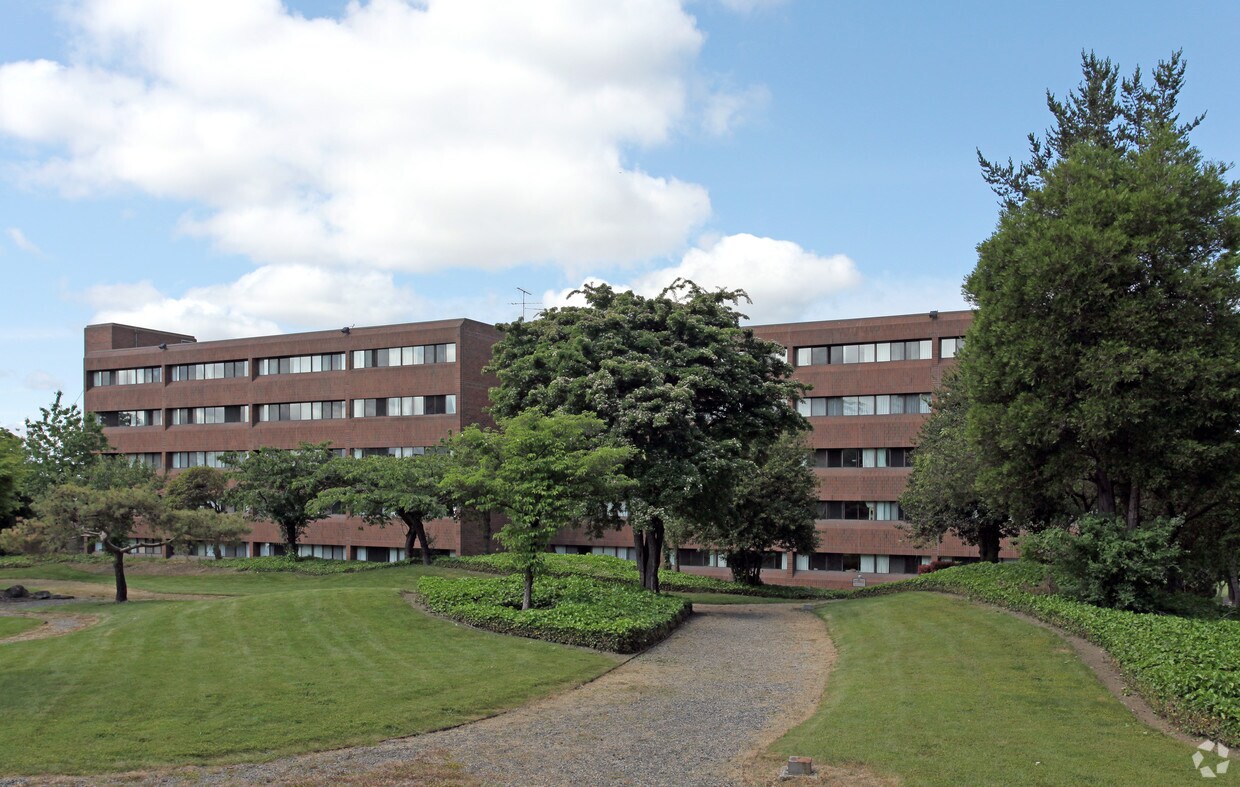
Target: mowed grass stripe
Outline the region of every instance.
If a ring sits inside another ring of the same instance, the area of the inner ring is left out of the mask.
[[[1192,748],[1142,725],[1100,683],[1060,637],[1005,613],[936,594],[907,593],[828,604],[821,609],[839,654],[817,714],[779,740],[774,749],[781,754],[810,756],[825,763],[870,770],[908,785],[1007,784],[1072,784],[1157,785],[1201,783],[1191,763]]]
[[[38,627],[42,625],[42,621],[37,619],[18,617],[0,617],[0,639],[6,638],[20,634]]]
[[[208,601],[145,602],[99,607],[105,619],[97,626],[64,637],[6,645],[0,665],[0,773],[92,772],[178,763],[262,758],[320,747],[349,745],[448,726],[511,706],[548,690],[590,679],[615,663],[611,657],[529,640],[501,637],[463,628],[417,613],[392,589],[346,588],[277,593]]]

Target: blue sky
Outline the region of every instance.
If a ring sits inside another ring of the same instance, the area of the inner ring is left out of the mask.
[[[612,3],[457,0],[447,3],[234,0],[180,4],[157,0],[0,1],[0,264],[10,288],[0,327],[0,425],[15,428],[62,388],[70,402],[81,396],[82,326],[95,321],[128,322],[210,338],[463,316],[489,321],[513,320],[518,286],[553,304],[588,277],[652,292],[677,275],[751,291],[755,321],[818,319],[962,308],[959,285],[997,219],[996,201],[978,175],[975,148],[993,157],[1024,156],[1026,133],[1046,128],[1045,89],[1061,95],[1077,84],[1082,48],[1145,70],[1181,47],[1189,64],[1183,112],[1209,114],[1193,139],[1211,160],[1240,160],[1240,56],[1234,45],[1240,10],[1234,2],[966,3],[834,3],[805,0],[638,0]]]

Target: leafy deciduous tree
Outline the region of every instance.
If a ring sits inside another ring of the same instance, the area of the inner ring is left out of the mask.
[[[180,529],[188,540],[205,542],[211,545],[213,557],[218,560],[222,557],[222,545],[227,544],[236,544],[252,529],[241,515],[227,512],[228,475],[223,471],[213,467],[198,466],[186,469],[168,483],[166,495],[167,502],[174,510],[173,515],[181,520]]]
[[[229,499],[252,520],[269,520],[278,525],[284,537],[286,552],[294,557],[297,553],[297,543],[309,523],[328,516],[328,510],[312,510],[311,505],[320,491],[332,485],[328,467],[334,458],[328,443],[314,444],[302,443],[295,449],[258,448],[245,455],[225,454],[224,461],[231,469],[230,475],[237,483],[229,492]]]
[[[21,510],[26,501],[22,491],[25,484],[26,466],[21,438],[8,431],[0,428],[0,532],[12,526],[15,522],[15,514]]]
[[[726,515],[727,483],[733,477],[740,446],[773,441],[782,432],[805,428],[805,422],[788,404],[803,392],[805,387],[789,379],[792,369],[783,358],[783,348],[740,327],[741,314],[733,307],[746,295],[740,291],[706,291],[690,281],[679,280],[657,297],[647,298],[631,292],[617,292],[605,285],[586,285],[581,292],[587,305],[548,309],[539,319],[502,326],[506,337],[495,345],[490,369],[501,383],[491,391],[495,416],[506,419],[532,408],[548,414],[557,411],[593,414],[602,419],[613,441],[634,449],[624,472],[636,482],[627,502],[642,585],[657,592],[667,519],[675,519],[689,526],[705,525]]]
[[[621,498],[633,482],[621,470],[634,450],[607,444],[605,424],[594,416],[557,413],[547,416],[530,410],[513,418],[502,420],[498,431],[469,426],[452,440],[453,456],[442,483],[445,488],[459,487],[478,490],[477,496],[468,502],[481,508],[502,510],[510,520],[496,536],[508,551],[516,555],[524,576],[523,610],[531,608],[534,577],[553,536],[558,530],[575,524]]]
[[[977,489],[977,479],[981,469],[981,459],[967,437],[968,396],[959,375],[952,371],[946,376],[935,396],[934,410],[921,428],[914,457],[914,467],[900,502],[904,526],[919,543],[936,542],[950,531],[969,544],[977,546],[982,560],[998,563],[1001,538],[1018,534],[1019,528],[1006,514],[989,506]]]
[[[345,458],[336,461],[335,473],[338,485],[321,491],[310,507],[313,512],[327,511],[339,504],[347,514],[360,517],[368,524],[384,527],[394,518],[400,519],[406,527],[405,554],[411,559],[416,541],[421,551],[423,565],[431,565],[430,545],[425,526],[426,520],[447,516],[450,511],[440,486],[448,457],[435,452],[409,457],[376,456],[359,459]]]
[[[24,442],[27,459],[27,472],[25,476],[25,493],[35,500],[57,485],[68,483],[81,483],[89,469],[97,460],[100,453],[108,450],[109,445],[103,433],[101,423],[93,415],[83,414],[76,404],[66,407],[61,404],[63,393],[57,390],[50,408],[40,408],[41,417],[36,421],[25,420],[26,437]]]
[[[761,584],[761,569],[766,553],[777,547],[790,552],[812,552],[817,542],[815,527],[817,496],[817,481],[807,458],[810,450],[803,434],[791,431],[783,435],[769,447],[757,452],[757,456],[740,465],[732,483],[727,515],[708,526],[698,529],[696,538],[727,552],[727,562],[736,581],[751,585]]]

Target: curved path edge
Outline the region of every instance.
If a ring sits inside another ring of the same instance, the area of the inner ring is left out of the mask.
[[[1068,643],[1077,655],[1090,669],[1103,686],[1145,725],[1176,739],[1194,746],[1201,742],[1201,736],[1194,736],[1179,728],[1159,713],[1129,681],[1111,655],[1103,648],[1085,638],[1026,613],[970,598],[961,594],[939,593],[955,598],[962,598],[978,606],[999,611],[1056,634]]]
[[[751,766],[777,738],[812,714],[822,697],[833,651],[824,621],[802,605],[695,605],[695,613],[668,638],[589,682],[458,727],[373,744],[237,765],[184,767],[83,777],[37,777],[15,783],[98,784],[242,784],[365,783],[371,776],[387,784],[384,773],[421,761],[459,766],[469,783],[508,785],[674,785],[712,787],[745,783]],[[761,777],[766,784],[778,777],[777,769]]]

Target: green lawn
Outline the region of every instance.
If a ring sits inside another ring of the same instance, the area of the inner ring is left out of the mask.
[[[211,568],[210,562],[181,564],[187,569],[203,573],[167,574],[143,573],[151,569],[166,569],[166,564],[159,560],[148,567],[147,561],[129,561],[126,565],[126,577],[129,588],[164,593],[215,595],[245,595],[296,590],[354,587],[414,589],[420,576],[465,576],[466,571],[406,564],[366,571],[321,575],[314,575],[291,572],[258,572]],[[111,566],[98,566],[87,569],[69,564],[44,564],[31,567],[0,570],[0,587],[14,579],[43,579],[100,583],[112,587],[114,580]]]
[[[847,768],[858,767],[912,785],[1005,784],[1087,784],[1140,785],[1200,784],[1201,778],[1191,765],[1192,748],[1141,725],[1099,682],[1060,637],[1007,614],[958,599],[927,593],[905,593],[826,604],[822,609],[839,657],[816,715],[778,741],[773,750],[784,756],[800,755]]]
[[[83,773],[170,764],[263,759],[282,754],[361,743],[453,725],[592,678],[616,664],[613,657],[536,641],[487,634],[433,618],[412,609],[397,592],[428,572],[418,567],[401,567],[353,574],[325,576],[220,572],[202,576],[132,576],[132,587],[173,592],[246,594],[213,600],[78,604],[72,608],[101,616],[99,625],[60,637],[0,645],[0,774]],[[54,573],[59,580],[100,576],[59,565],[10,570],[25,577]]]
[[[41,625],[41,621],[35,619],[15,617],[0,617],[0,639],[10,637],[32,629]]]

